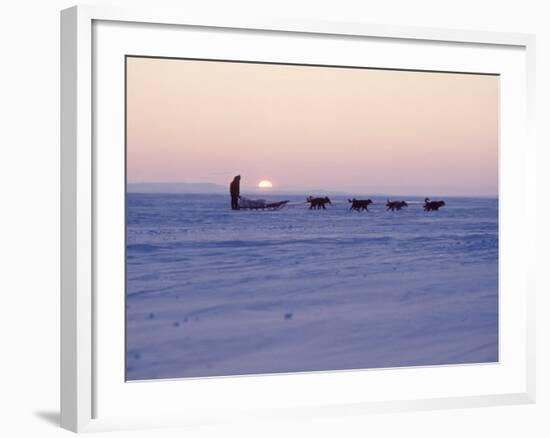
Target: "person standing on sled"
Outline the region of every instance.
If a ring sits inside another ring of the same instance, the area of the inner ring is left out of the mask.
[[[232,210],[238,210],[239,208],[240,187],[240,183],[241,175],[237,175],[230,184],[231,206]]]

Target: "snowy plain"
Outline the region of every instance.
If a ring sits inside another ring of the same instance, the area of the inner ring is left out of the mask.
[[[333,204],[325,210],[309,210],[303,196],[279,195],[268,200],[291,199],[291,205],[279,211],[230,211],[227,195],[205,194],[127,194],[126,378],[132,380],[433,365],[498,362],[498,199],[483,198],[445,198],[447,205],[437,212],[424,212],[421,198],[395,197],[409,201],[409,207],[397,212],[385,211],[385,198],[370,197],[376,202],[365,212],[350,212],[347,197],[331,196]]]

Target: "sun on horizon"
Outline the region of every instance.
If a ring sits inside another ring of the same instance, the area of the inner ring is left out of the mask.
[[[272,188],[273,186],[273,184],[268,180],[263,180],[259,182],[258,185],[259,188]]]

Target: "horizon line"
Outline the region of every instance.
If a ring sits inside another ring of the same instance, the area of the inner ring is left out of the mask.
[[[499,194],[495,195],[451,194],[432,194],[428,195],[424,194],[403,194],[371,193],[367,195],[362,193],[362,196],[382,197],[391,198],[405,197],[428,198],[436,197],[459,198],[474,198],[495,199],[499,199]],[[186,192],[182,191],[162,192],[153,192],[131,191],[126,190],[126,194],[145,195],[203,195],[229,196],[229,194],[218,192]],[[335,192],[333,193],[328,193],[328,195],[346,197],[360,195],[356,192],[345,193]],[[282,191],[278,192],[272,192],[271,194],[278,196],[282,195],[299,196],[302,194],[296,192],[292,193]],[[316,190],[319,192],[324,192],[325,196],[329,190]],[[306,192],[302,196],[311,195],[311,193]],[[259,191],[253,195],[260,194]]]
[[[283,193],[287,191],[286,193],[302,191],[313,191],[343,193],[351,192],[352,193],[356,193],[360,192],[364,193],[368,191],[358,188],[335,188],[313,187],[276,186],[274,187],[259,187],[255,185],[241,185],[241,190],[248,190],[267,193],[272,192],[279,192]],[[226,184],[214,182],[197,182],[175,181],[174,182],[162,181],[146,182],[148,181],[126,181],[126,187],[133,185],[185,185],[192,186],[205,185],[218,187],[223,190],[228,189],[230,181]],[[492,197],[499,197],[499,192],[494,194],[489,194],[477,195],[475,196]],[[470,196],[468,195],[448,195],[451,196]],[[413,194],[408,194],[411,196],[417,196]],[[193,193],[191,192],[181,192],[184,193]],[[203,192],[195,192],[199,194]]]

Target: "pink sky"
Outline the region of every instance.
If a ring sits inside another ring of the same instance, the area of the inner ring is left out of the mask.
[[[234,174],[241,174],[243,187],[254,186],[262,179],[269,179],[277,189],[312,188],[370,194],[465,195],[496,196],[498,192],[498,111],[499,81],[498,76],[239,63],[141,58],[127,58],[127,142],[128,182],[209,182],[227,185]]]

